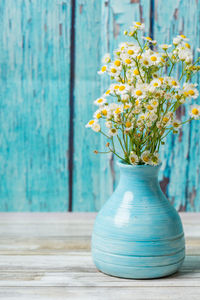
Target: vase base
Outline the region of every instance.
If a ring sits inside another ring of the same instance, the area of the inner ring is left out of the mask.
[[[94,259],[94,263],[99,271],[108,275],[121,278],[132,279],[152,279],[164,277],[171,275],[177,272],[180,268],[184,260],[184,258],[174,264],[161,266],[147,267],[149,266],[143,267],[133,267],[117,265],[112,264],[103,262],[104,261],[98,261]]]

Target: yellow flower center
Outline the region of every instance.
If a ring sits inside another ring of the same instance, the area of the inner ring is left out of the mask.
[[[147,40],[152,41],[152,38],[150,37],[146,37]]]
[[[108,110],[104,109],[100,112],[105,116],[107,115],[107,111]]]
[[[157,101],[153,101],[153,105],[157,105]]]
[[[112,128],[111,131],[112,133],[116,133],[116,129],[114,128]]]
[[[124,109],[126,109],[130,108],[130,105],[126,104],[128,105],[124,105]]]
[[[163,82],[163,78],[159,78],[159,79],[161,82],[162,84]]]
[[[172,85],[177,86],[177,82],[173,80],[172,79],[172,83],[171,81]]]
[[[199,114],[199,110],[197,108],[193,108],[192,111],[193,116],[194,115],[198,115]]]
[[[119,108],[118,107],[115,111],[116,114],[121,113],[121,109]]]
[[[188,94],[189,96],[188,92],[185,91],[184,94],[187,98]]]
[[[157,57],[155,56],[151,56],[151,61],[157,61]]]
[[[137,162],[136,161],[135,157],[130,157],[131,162],[133,163]]]
[[[124,46],[122,46],[121,49],[122,52],[124,50]]]
[[[143,25],[139,22],[134,23],[139,26]]]
[[[91,122],[90,120],[88,124],[90,125],[94,124],[94,120],[91,120]]]
[[[192,90],[189,90],[188,93],[191,97],[192,96],[196,93]]]
[[[126,52],[130,55],[134,54],[134,51],[131,49]]]
[[[97,113],[96,118],[99,119],[101,118],[101,113]]]
[[[144,157],[143,155],[143,161],[145,162],[149,162],[149,156],[145,155]]]
[[[135,103],[136,106],[140,105],[139,104],[139,100],[136,100]]]
[[[110,94],[110,90],[107,90],[106,93],[107,95]]]
[[[127,64],[131,64],[131,60],[129,59],[125,59],[125,63]]]
[[[102,72],[105,72],[106,70],[106,66],[103,66],[101,69]]]
[[[111,73],[116,73],[118,71],[114,68],[111,68]]]
[[[119,86],[119,90],[122,91],[125,89],[125,86],[121,85],[123,86]]]
[[[181,35],[179,36],[185,39],[187,37],[185,35]]]
[[[127,128],[130,128],[131,126],[132,125],[130,121],[127,121],[125,124]]]
[[[117,66],[120,66],[121,64],[120,60],[117,60],[113,63]]]
[[[143,57],[140,55],[138,55],[137,58],[139,60]]]
[[[119,89],[119,87],[120,86],[116,85],[115,84],[114,89]]]
[[[139,75],[139,73],[138,69],[136,69],[133,71],[134,75]]]
[[[136,93],[137,96],[141,96],[143,94],[141,90],[137,90]]]
[[[143,64],[145,65],[149,65],[149,61],[145,59],[144,61],[143,59]]]
[[[153,107],[150,105],[148,105],[147,108],[149,110],[153,110]]]
[[[173,125],[176,129],[177,128],[179,127],[179,123],[175,122],[174,121]]]
[[[153,86],[156,87],[158,86],[158,83],[156,82],[154,82]]]
[[[164,123],[166,123],[170,120],[169,119],[168,117],[164,117],[163,120]]]
[[[102,100],[101,98],[97,100],[98,103],[102,103],[103,102],[103,98]]]

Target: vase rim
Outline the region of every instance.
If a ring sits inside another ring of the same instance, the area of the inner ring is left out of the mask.
[[[160,168],[162,164],[161,161],[158,165],[152,166],[154,165],[136,165],[128,164],[124,162],[121,160],[117,160],[117,165],[120,167],[129,169],[138,168],[136,169],[143,168],[159,169]]]

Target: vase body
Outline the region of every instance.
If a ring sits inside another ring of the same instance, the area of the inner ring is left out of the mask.
[[[169,275],[176,272],[180,267],[183,262],[185,255],[185,243],[182,225],[179,215],[175,209],[165,197],[160,188],[158,181],[158,176],[159,166],[134,166],[118,162],[120,169],[120,181],[115,191],[99,212],[96,218],[92,236],[92,254],[94,263],[99,270],[110,275],[125,278],[157,278]]]

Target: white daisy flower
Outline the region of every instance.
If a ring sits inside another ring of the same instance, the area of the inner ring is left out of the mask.
[[[87,128],[91,128],[96,122],[97,124],[97,120],[93,120],[93,119],[89,121],[85,126]]]
[[[140,60],[141,64],[146,67],[152,66],[151,65],[151,64],[149,56],[144,54],[144,56],[143,54]]]
[[[150,102],[150,106],[151,105],[156,108],[157,108],[157,107],[159,104],[158,100],[154,99],[153,98]]]
[[[176,129],[179,129],[181,127],[181,123],[178,119],[174,119],[172,122],[172,126]]]
[[[141,99],[145,97],[145,92],[143,88],[142,87],[138,87],[132,90],[132,96],[136,98]]]
[[[200,105],[195,105],[191,106],[190,112],[190,116],[194,119],[199,119],[200,117]]]
[[[183,86],[183,92],[185,96],[191,98],[196,99],[197,97],[198,99],[199,93],[196,87],[197,86],[196,84],[186,83]]]
[[[158,79],[153,79],[150,83],[151,86],[155,88],[157,88],[161,86],[161,81]]]
[[[97,72],[97,73],[101,75],[102,74],[106,73],[107,69],[107,66],[105,65],[103,66],[102,66],[101,70]]]
[[[108,73],[110,76],[115,77],[119,75],[121,71],[121,68],[116,66],[113,64],[112,64],[109,66]]]
[[[125,126],[125,130],[128,131],[132,130],[133,128],[133,123],[129,122],[131,121],[126,121]]]
[[[135,152],[133,151],[130,152],[129,160],[132,165],[137,165],[139,161],[139,159]]]
[[[109,131],[109,136],[116,136],[118,134],[118,130],[115,128],[111,128]]]
[[[98,110],[94,112],[93,117],[96,119],[100,119],[102,116],[100,109],[98,109]]]
[[[170,48],[171,46],[172,48],[172,45],[166,44],[163,44],[159,45],[160,48],[164,50],[166,50]]]
[[[140,22],[133,22],[133,28],[139,30],[144,30],[145,26],[146,25]]]
[[[104,63],[109,63],[111,61],[111,57],[109,53],[107,53],[103,56],[102,61]]]
[[[112,129],[112,122],[111,121],[107,121],[106,123],[105,121],[105,126],[110,129],[111,127]]]
[[[100,124],[99,123],[95,123],[91,128],[93,131],[98,132],[101,130]]]
[[[176,89],[180,88],[180,84],[179,81],[173,78],[170,78],[169,81],[169,85],[173,87],[175,89]]]
[[[152,38],[151,37],[147,37],[143,36],[142,38],[148,42],[154,45],[158,44],[157,43],[157,41],[156,40],[152,40]]]
[[[101,98],[97,98],[94,102],[95,105],[100,106],[104,105],[106,103],[107,99],[102,97]]]
[[[182,41],[188,41],[189,40],[186,36],[182,34],[183,35],[178,35],[177,38],[178,38]]]
[[[149,61],[150,59],[150,64],[153,65],[158,65],[161,61],[161,57],[156,53],[154,53],[150,56]]]
[[[144,151],[141,156],[142,163],[143,162],[146,164],[151,164],[151,155],[150,151]]]
[[[160,162],[159,157],[159,153],[158,152],[154,152],[152,155],[151,160],[151,165],[155,165],[154,166],[159,164]]]
[[[178,37],[174,37],[176,38],[173,38],[173,44],[176,46],[180,44],[181,40],[182,39]]]

